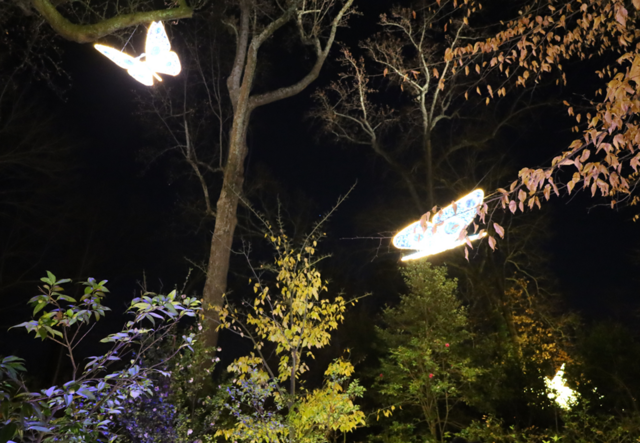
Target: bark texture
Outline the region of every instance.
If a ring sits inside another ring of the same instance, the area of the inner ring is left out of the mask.
[[[177,8],[147,11],[120,15],[100,21],[94,24],[74,24],[62,15],[49,0],[31,0],[31,4],[53,29],[56,33],[66,39],[80,43],[86,43],[93,42],[103,37],[114,33],[122,29],[139,25],[145,25],[154,21],[165,21],[191,17],[194,11],[187,5],[185,0],[179,0]]]
[[[248,151],[246,136],[252,111],[258,107],[296,95],[317,78],[334,42],[336,30],[352,7],[353,0],[346,0],[336,12],[329,24],[329,32],[325,38],[321,38],[318,27],[313,27],[310,34],[305,29],[303,19],[309,14],[328,13],[335,8],[337,1],[331,0],[320,2],[323,8],[315,11],[304,11],[306,1],[291,2],[286,10],[258,29],[254,20],[256,4],[247,0],[240,0],[240,18],[234,29],[236,36],[236,52],[233,66],[227,81],[227,86],[233,108],[233,120],[230,133],[228,155],[224,170],[222,189],[216,205],[216,220],[210,247],[210,253],[207,269],[207,276],[203,293],[204,310],[206,331],[205,342],[208,347],[217,347],[219,315],[216,308],[222,305],[226,289],[230,255],[232,250],[233,238],[237,223],[237,210],[244,181],[244,164]],[[302,43],[314,48],[316,59],[314,65],[304,77],[294,84],[261,94],[252,95],[251,91],[256,74],[259,51],[263,43],[286,24],[292,22],[297,23]]]

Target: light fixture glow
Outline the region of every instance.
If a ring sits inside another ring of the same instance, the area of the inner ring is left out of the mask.
[[[100,52],[129,73],[132,77],[141,83],[148,86],[152,86],[154,82],[154,76],[158,81],[162,81],[158,73],[166,74],[174,76],[181,72],[181,66],[180,61],[176,53],[172,51],[170,43],[162,22],[152,22],[148,30],[145,46],[146,52],[135,58],[116,49],[105,45],[95,44],[94,47]],[[139,60],[144,57],[144,61]]]
[[[556,374],[553,379],[545,378],[544,380],[548,393],[548,397],[553,400],[563,409],[568,410],[577,402],[579,394],[567,386],[564,377],[564,372],[565,364],[563,364]]]
[[[403,229],[393,238],[392,243],[396,248],[416,250],[416,252],[403,257],[402,261],[417,259],[455,248],[466,243],[465,237],[472,242],[485,236],[486,232],[466,236],[466,229],[476,216],[484,198],[484,193],[482,189],[477,189],[452,204],[444,208],[432,217],[432,221],[427,221],[425,229],[418,220]]]

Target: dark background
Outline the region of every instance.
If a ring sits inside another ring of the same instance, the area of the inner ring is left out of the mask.
[[[191,265],[184,259],[202,261],[208,248],[208,227],[197,229],[197,222],[184,223],[184,179],[172,176],[170,163],[162,159],[151,166],[141,159],[141,152],[149,143],[151,129],[139,120],[134,98],[145,88],[89,46],[62,42],[64,52],[62,63],[71,83],[61,96],[42,82],[34,84],[30,93],[45,105],[73,148],[65,160],[69,169],[54,180],[62,189],[58,196],[60,207],[73,208],[65,223],[51,232],[54,237],[50,244],[34,242],[33,249],[43,248],[42,259],[22,279],[22,285],[3,290],[0,317],[0,355],[15,354],[29,358],[45,374],[58,356],[54,351],[29,339],[23,330],[4,331],[9,327],[30,317],[25,302],[36,293],[37,280],[49,269],[59,277],[108,279],[112,293],[106,303],[120,313],[145,281],[149,289],[164,292],[183,285]],[[378,307],[394,301],[398,292],[378,285],[380,263],[397,262],[401,255],[390,246],[390,237],[403,226],[388,225],[381,233],[360,228],[363,211],[384,215],[385,207],[375,203],[390,196],[382,165],[361,148],[340,146],[319,135],[319,129],[305,117],[311,105],[310,94],[333,78],[339,67],[332,59],[324,68],[320,80],[298,96],[265,107],[254,112],[249,140],[250,152],[246,165],[247,174],[266,169],[292,197],[288,212],[305,211],[306,216],[319,219],[356,182],[355,189],[326,226],[329,237],[322,248],[335,256],[325,263],[326,277],[357,295],[371,291],[369,306]],[[610,318],[633,326],[637,316],[638,303],[636,294],[639,235],[630,210],[610,210],[607,203],[581,193],[574,197],[555,198],[543,208],[550,221],[550,239],[541,240],[550,256],[548,271],[555,278],[566,309],[580,312],[586,322]],[[531,124],[509,133],[508,153],[517,165],[533,167],[545,165],[573,139],[563,109],[542,112]],[[363,5],[364,15],[353,19],[351,28],[338,37],[349,43],[375,31],[375,18],[386,2]],[[123,319],[115,314],[95,335],[117,328]],[[352,255],[358,260],[349,267],[337,269]],[[200,291],[197,278],[190,288],[196,295]],[[421,214],[408,212],[407,219],[417,219]],[[47,215],[55,220],[55,208]],[[451,254],[464,254],[461,248]],[[144,38],[140,30],[135,39]]]

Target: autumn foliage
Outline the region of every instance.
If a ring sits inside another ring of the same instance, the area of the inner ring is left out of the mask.
[[[640,2],[634,0],[632,10],[627,9],[626,1],[565,1],[532,2],[521,9],[517,18],[502,24],[501,29],[492,37],[453,50],[446,55],[464,65],[470,58],[477,58],[476,71],[497,68],[506,80],[524,88],[555,71],[559,74],[558,81],[568,82],[562,64],[571,60],[585,60],[609,54],[615,55],[616,60],[610,63],[604,61],[595,72],[607,83],[595,90],[589,104],[590,110],[579,113],[566,101],[567,112],[576,118],[576,126],[572,129],[581,136],[575,140],[547,166],[540,168],[523,168],[510,186],[497,189],[482,213],[483,218],[490,212],[490,205],[498,204],[512,212],[540,207],[542,199],[548,200],[552,193],[558,196],[563,191],[570,195],[577,186],[588,191],[593,196],[599,195],[609,200],[612,207],[620,203],[636,204],[639,200],[633,193],[635,187],[640,156],[637,147],[640,138],[637,121],[640,62],[638,55],[640,31],[636,26]],[[492,97],[491,85],[487,84],[488,101]]]
[[[421,126],[427,181],[429,209],[433,203],[434,155],[432,133],[439,121],[451,119],[454,113],[452,104],[461,97],[467,100],[479,98],[488,105],[515,92],[533,88],[542,82],[567,85],[566,63],[581,63],[603,82],[586,93],[588,103],[573,104],[564,100],[568,115],[575,117],[574,132],[579,136],[547,165],[522,168],[511,183],[489,192],[480,213],[481,221],[489,232],[488,240],[491,247],[497,248],[496,236],[504,237],[503,228],[491,220],[493,212],[499,208],[515,213],[538,208],[553,195],[571,194],[580,189],[607,199],[612,207],[622,204],[636,205],[640,200],[634,195],[640,158],[637,147],[640,137],[637,120],[640,67],[640,29],[636,26],[640,1],[626,2],[620,0],[532,1],[509,6],[516,16],[495,21],[495,13],[484,14],[482,3],[475,1],[438,1],[413,8],[396,8],[388,15],[382,15],[380,24],[386,32],[360,44],[381,74],[411,97],[417,108],[415,125]],[[393,110],[372,104],[371,95],[377,91],[370,84],[372,77],[366,71],[364,62],[345,50],[343,60],[346,70],[341,80],[317,95],[326,129],[340,139],[355,144],[368,145],[409,183],[411,179],[384,145],[384,136],[391,125],[398,125],[399,117]],[[414,201],[420,200],[415,184],[408,184],[407,189]]]

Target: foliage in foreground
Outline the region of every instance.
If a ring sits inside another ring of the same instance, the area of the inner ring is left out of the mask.
[[[459,434],[470,440],[500,443],[633,443],[640,439],[640,417],[634,416],[619,418],[614,416],[593,414],[584,406],[573,411],[560,414],[564,426],[554,429],[531,426],[520,430],[513,425],[509,426],[500,419],[493,416],[486,416],[481,420],[474,421]]]
[[[408,291],[395,306],[386,308],[382,315],[382,326],[377,328],[377,339],[383,351],[373,385],[369,391],[377,409],[371,414],[374,418],[368,440],[372,442],[396,443],[449,441],[456,433],[462,440],[504,443],[544,443],[555,442],[588,443],[595,442],[628,443],[640,440],[640,416],[630,408],[612,416],[613,407],[602,408],[603,404],[614,400],[600,394],[588,377],[603,369],[588,367],[575,348],[567,347],[567,338],[560,335],[561,329],[554,329],[540,318],[540,313],[531,311],[534,301],[526,291],[526,282],[518,281],[508,292],[517,301],[512,306],[518,348],[510,340],[494,341],[495,337],[481,340],[474,336],[466,311],[457,298],[456,281],[448,278],[444,267],[433,267],[426,261],[412,263],[402,269]],[[554,403],[549,390],[545,388],[545,375],[552,376],[562,363],[570,365],[569,386],[580,393],[578,403],[566,411]]]
[[[402,408],[402,412],[394,412],[394,424],[387,430],[406,441],[446,441],[450,435],[455,409],[462,404],[470,402],[470,386],[483,371],[469,359],[471,334],[468,329],[468,318],[465,310],[456,296],[457,281],[447,278],[445,268],[433,268],[428,261],[413,262],[402,270],[408,289],[408,294],[401,296],[399,305],[385,309],[382,316],[384,328],[376,328],[381,342],[388,351],[381,361],[381,373],[376,386],[378,393],[386,399],[388,405]],[[388,408],[385,415],[389,416]]]
[[[364,390],[356,380],[349,381],[355,370],[351,363],[341,358],[334,360],[324,372],[323,387],[312,389],[307,387],[301,376],[311,370],[307,362],[314,358],[314,351],[330,344],[331,334],[343,320],[348,302],[341,296],[327,297],[327,285],[316,268],[318,259],[314,258],[317,239],[312,233],[299,248],[295,247],[286,235],[270,232],[266,235],[276,250],[275,266],[263,266],[262,270],[276,273],[275,283],[269,285],[256,274],[254,289],[256,296],[253,302],[245,301],[241,307],[234,307],[228,300],[220,312],[221,325],[252,341],[253,350],[249,355],[236,359],[227,369],[237,377],[228,389],[229,401],[224,405],[235,419],[235,423],[230,427],[218,430],[217,434],[231,441],[262,442],[325,442],[341,433],[345,434],[364,424],[364,414],[352,399],[362,396]]]
[[[216,429],[229,418],[225,416],[221,418],[224,409],[223,405],[226,399],[224,389],[211,390],[211,376],[220,357],[212,355],[214,350],[207,347],[202,340],[198,340],[192,346],[193,352],[183,353],[167,363],[170,377],[154,377],[154,395],[128,399],[126,407],[117,419],[118,430],[123,442],[148,443],[189,443],[200,440],[208,443],[214,441],[213,435]],[[171,352],[171,343],[166,343],[148,356],[148,361],[166,360],[167,354]],[[191,325],[190,329],[202,331],[202,324]],[[217,348],[217,353],[221,353],[221,348]]]
[[[148,293],[133,299],[127,312],[135,317],[126,323],[122,331],[107,336],[99,342],[111,344],[111,348],[104,354],[87,358],[86,365],[79,361],[76,348],[87,336],[97,321],[110,309],[101,303],[108,292],[105,281],[90,279],[82,283],[85,292],[78,300],[64,293],[64,285],[71,282],[67,279],[59,280],[49,271],[38,294],[28,302],[34,307],[33,319],[15,326],[24,328],[43,340],[49,340],[62,346],[70,361],[71,367],[70,380],[60,386],[53,386],[39,391],[31,391],[21,376],[25,369],[23,359],[13,356],[5,357],[0,364],[0,422],[3,427],[1,436],[3,440],[50,442],[56,441],[81,442],[114,441],[117,437],[113,430],[114,418],[124,410],[128,399],[134,399],[144,395],[152,395],[153,379],[157,376],[168,377],[165,360],[143,365],[144,356],[168,336],[176,333],[176,326],[183,317],[194,317],[200,309],[200,302],[196,298],[178,297],[176,291],[163,295]],[[184,348],[191,349],[195,334],[189,334],[176,344],[168,358],[174,357]]]
[[[295,248],[284,234],[269,237],[276,250],[276,263],[256,269],[255,297],[235,307],[228,301],[220,313],[226,327],[251,341],[253,352],[232,362],[227,373],[236,379],[212,393],[203,389],[218,359],[190,334],[174,341],[176,323],[184,316],[196,316],[200,302],[173,292],[166,296],[147,293],[133,301],[128,312],[135,316],[122,331],[102,339],[113,347],[105,354],[88,358],[86,366],[81,365],[74,351],[95,322],[109,310],[101,303],[107,292],[105,282],[83,281],[85,291],[78,301],[64,293],[63,286],[69,280],[57,280],[51,273],[43,280],[42,293],[29,301],[34,308],[34,320],[18,324],[42,339],[59,343],[69,354],[72,373],[67,384],[31,392],[20,374],[26,371],[22,360],[14,355],[0,359],[0,440],[92,442],[114,440],[118,436],[131,443],[213,441],[256,442],[327,442],[352,436],[351,431],[366,425],[365,414],[353,401],[365,392],[356,379],[354,365],[339,357],[326,367],[311,361],[316,351],[330,344],[331,334],[341,323],[349,302],[340,296],[328,297],[326,283],[316,268],[315,239]],[[542,390],[530,408],[543,408],[556,422],[526,422],[526,418],[498,412],[485,413],[482,409],[496,401],[493,393],[476,389],[491,372],[488,359],[479,364],[467,312],[456,297],[456,281],[447,278],[445,270],[420,261],[403,269],[408,291],[396,306],[385,309],[377,336],[385,350],[380,360],[381,370],[370,390],[380,407],[368,417],[379,418],[368,439],[382,442],[447,441],[456,433],[469,441],[505,443],[632,443],[640,438],[640,418],[632,412],[612,417],[610,406],[603,414],[601,396],[585,395],[593,386],[581,383],[582,399],[570,412],[554,407]],[[529,382],[540,377],[553,361],[573,357],[572,365],[578,366],[580,358],[553,346],[549,329],[530,319],[530,311],[517,318],[517,330],[528,339],[520,341],[522,352],[512,354],[526,364],[513,367],[527,373]],[[523,391],[512,392],[511,401],[520,401],[528,395]],[[311,384],[321,369],[325,369],[320,387]],[[275,272],[275,282],[265,283],[267,273]],[[179,353],[182,348],[193,349],[193,353]]]

